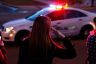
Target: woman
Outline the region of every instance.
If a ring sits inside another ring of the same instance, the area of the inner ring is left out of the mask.
[[[67,40],[63,35],[61,39],[62,40],[64,45],[62,45],[61,45],[58,43],[54,41],[53,40],[50,34],[50,30],[56,31],[55,29],[51,28],[51,22],[50,18],[49,18],[45,16],[40,16],[36,18],[32,28],[31,34],[30,38],[24,38],[25,40],[23,41],[21,46],[20,47],[19,62],[19,64],[52,64],[52,61],[54,57],[58,57],[66,59],[73,58],[77,55],[76,54],[75,50],[72,45],[69,41],[70,40]],[[58,34],[62,35],[63,34],[59,34],[61,33],[57,31]],[[64,46],[65,46],[66,49],[64,49]],[[65,41],[67,42],[64,42]]]

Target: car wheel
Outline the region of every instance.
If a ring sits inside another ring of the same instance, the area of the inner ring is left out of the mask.
[[[88,36],[90,31],[94,29],[90,26],[86,26],[85,28],[84,26],[80,32],[79,36],[81,36],[79,37],[84,39],[88,37],[86,36]]]
[[[25,30],[21,31],[16,34],[15,41],[16,44],[20,44],[22,41],[24,37],[28,36],[29,32],[30,31],[26,31]]]

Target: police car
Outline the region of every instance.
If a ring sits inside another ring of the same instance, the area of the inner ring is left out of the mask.
[[[15,20],[9,21],[1,26],[2,28],[2,37],[4,41],[19,41],[24,37],[26,37],[31,30],[32,28],[33,23],[37,16],[44,15],[50,17],[52,21],[51,26],[52,24],[52,28],[53,27],[60,31],[66,36],[75,36],[77,35],[86,36],[88,35],[90,30],[95,29],[94,24],[92,22],[93,20],[96,16],[96,14],[94,13],[93,13],[83,10],[76,8],[72,8],[67,6],[67,3],[65,6],[59,5],[51,5],[48,7],[44,8],[40,10],[36,13],[32,15],[25,18],[23,18]]]

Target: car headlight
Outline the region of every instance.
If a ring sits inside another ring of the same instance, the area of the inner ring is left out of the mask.
[[[5,27],[5,32],[7,33],[11,33],[9,32],[13,31],[14,27],[7,27],[6,29]]]
[[[6,28],[5,29],[5,33],[8,33],[9,35],[9,37],[13,37],[15,32],[14,27],[8,27]]]

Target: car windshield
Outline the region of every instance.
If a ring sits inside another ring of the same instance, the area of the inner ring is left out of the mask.
[[[42,10],[40,11],[39,11],[36,13],[30,16],[26,17],[28,20],[34,21],[36,17],[41,16],[39,15],[43,15],[47,12],[43,10]]]
[[[26,17],[26,19],[33,21],[37,18],[36,17],[44,15],[46,15],[50,12],[52,12],[48,9],[50,8],[45,8],[41,10],[34,14],[30,16]]]

